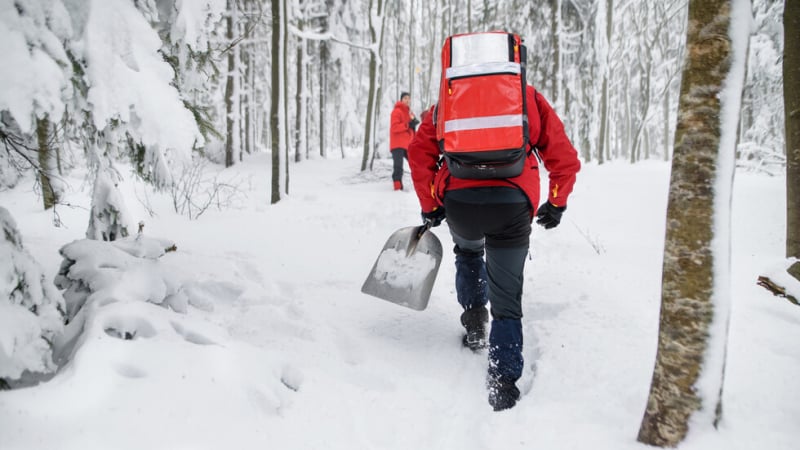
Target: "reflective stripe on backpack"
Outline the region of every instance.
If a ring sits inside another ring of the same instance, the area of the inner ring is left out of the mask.
[[[520,63],[510,62],[489,62],[487,63],[482,63],[456,67],[450,67],[445,70],[446,78],[451,79],[463,77],[472,76],[491,74],[500,74],[504,73],[513,74],[520,74],[522,69]]]
[[[444,124],[444,129],[445,133],[460,131],[509,127],[521,127],[524,123],[524,115],[501,115],[497,116],[488,116],[472,118],[447,120]]]

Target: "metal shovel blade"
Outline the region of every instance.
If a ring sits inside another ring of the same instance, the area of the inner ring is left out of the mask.
[[[388,239],[361,289],[363,293],[406,307],[420,311],[426,309],[442,257],[442,246],[436,235],[429,231],[428,225],[401,228],[393,233]]]

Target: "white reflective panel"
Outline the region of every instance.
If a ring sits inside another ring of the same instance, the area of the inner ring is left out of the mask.
[[[451,41],[451,57],[452,61],[451,66],[455,67],[472,64],[509,61],[509,46],[508,35],[504,33],[477,33],[453,37]]]
[[[512,73],[518,75],[521,71],[521,67],[519,63],[504,61],[502,62],[497,62],[474,64],[467,65],[456,67],[451,67],[446,69],[446,78],[453,78],[478,75],[503,73],[506,74]]]
[[[473,118],[449,120],[445,122],[445,132],[463,131],[467,130],[484,129],[498,128],[519,126],[523,125],[523,115],[500,115],[498,116],[489,116]]]

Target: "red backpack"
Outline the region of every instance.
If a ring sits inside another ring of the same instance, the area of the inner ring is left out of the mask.
[[[528,152],[528,128],[525,73],[526,49],[518,35],[500,31],[452,35],[447,38],[442,49],[442,70],[438,103],[435,112],[436,135],[442,152],[452,175],[459,178],[478,179],[517,177],[522,172]]]

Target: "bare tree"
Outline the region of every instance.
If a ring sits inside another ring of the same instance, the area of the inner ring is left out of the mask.
[[[730,265],[729,242],[720,242],[729,234],[736,126],[725,120],[726,114],[740,111],[741,92],[733,92],[742,82],[735,77],[743,76],[744,53],[740,54],[729,33],[733,0],[690,0],[687,39],[687,58],[683,73],[669,195],[663,269],[661,312],[657,356],[647,405],[637,440],[650,445],[674,447],[684,439],[688,431],[690,416],[699,413],[698,423],[708,420],[716,424],[722,413],[721,398],[729,306],[728,289]]]

